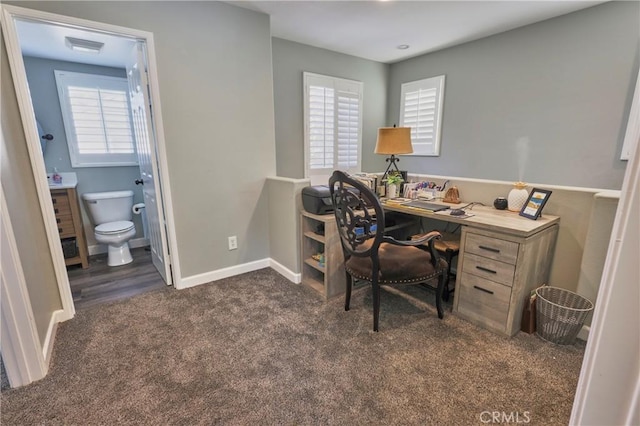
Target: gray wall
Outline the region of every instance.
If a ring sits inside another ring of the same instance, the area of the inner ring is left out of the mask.
[[[269,257],[267,202],[265,194],[265,177],[276,174],[270,25],[268,16],[220,2],[44,2],[10,2],[19,6],[149,31],[154,34],[172,198],[181,273],[184,278],[243,263]],[[237,234],[239,249],[227,251],[227,238]]]
[[[28,291],[40,344],[44,345],[49,323],[55,311],[62,309],[53,263],[42,217],[25,138],[18,109],[16,97],[3,38],[0,41],[0,107],[2,138],[2,149],[0,153],[0,179],[7,204]]]
[[[120,190],[134,190],[134,203],[144,202],[141,189],[133,182],[141,177],[138,166],[120,167],[92,167],[72,168],[55,78],[54,70],[61,70],[126,78],[126,71],[121,69],[31,57],[24,57],[25,66],[36,118],[40,123],[44,132],[53,134],[54,140],[47,143],[44,155],[47,172],[53,172],[54,166],[60,172],[76,172],[78,179],[77,191],[79,196],[86,192],[96,192]],[[81,200],[81,207],[83,211],[85,230],[89,245],[96,244],[92,226],[84,204]],[[133,215],[136,230],[136,239],[144,237],[143,226],[140,215]]]
[[[515,181],[520,178],[528,182],[612,189],[620,189],[626,163],[619,158],[638,69],[638,45],[640,2],[612,2],[462,45],[394,64],[390,68],[388,122],[398,120],[401,83],[446,74],[441,150],[440,157],[416,157],[402,156],[401,168],[417,173]],[[530,140],[530,151],[522,177],[517,166],[516,140],[524,137]]]
[[[303,72],[310,72],[364,82],[363,95],[363,147],[362,160],[363,170],[377,171],[385,167],[384,157],[373,154],[379,127],[391,125],[386,119],[388,65],[273,37],[273,63],[274,77],[273,82],[275,101],[275,120],[277,167],[278,176],[294,178],[304,178],[303,86]]]

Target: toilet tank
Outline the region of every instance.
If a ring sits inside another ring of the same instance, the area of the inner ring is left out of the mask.
[[[127,190],[125,191],[120,191],[93,193],[85,193],[81,196],[85,202],[89,215],[94,225],[99,225],[105,223],[119,221],[131,221],[132,217],[133,195],[133,191]]]

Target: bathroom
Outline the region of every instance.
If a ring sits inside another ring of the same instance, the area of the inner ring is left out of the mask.
[[[17,21],[17,28],[34,111],[42,143],[43,157],[50,184],[54,175],[63,176],[63,187],[73,175],[77,180],[76,190],[89,257],[89,269],[83,272],[79,264],[67,267],[75,300],[79,291],[74,290],[73,278],[87,273],[98,264],[107,264],[107,247],[113,246],[97,242],[93,221],[88,209],[89,201],[83,199],[83,194],[117,191],[131,191],[133,195],[132,204],[137,206],[131,219],[135,227],[135,234],[130,230],[128,244],[132,251],[134,262],[130,264],[126,256],[121,257],[112,262],[110,254],[106,272],[119,270],[118,275],[123,276],[122,269],[127,268],[127,275],[135,276],[137,264],[136,257],[150,258],[149,249],[149,231],[147,227],[147,210],[144,206],[144,199],[141,170],[135,153],[122,155],[109,164],[78,155],[78,150],[67,144],[67,129],[73,129],[69,111],[65,122],[64,103],[60,101],[65,86],[61,75],[83,75],[106,76],[109,81],[116,77],[127,87],[127,73],[125,65],[135,44],[130,38],[102,34],[40,22]],[[105,42],[99,54],[93,52],[73,50],[68,42],[69,38],[77,40],[100,40]],[[47,47],[44,40],[67,40],[55,48]],[[131,126],[125,131],[133,141],[133,120],[127,120]],[[68,254],[63,245],[63,253],[66,259]]]

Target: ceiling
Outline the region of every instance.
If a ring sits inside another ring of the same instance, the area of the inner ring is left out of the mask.
[[[596,5],[605,1],[379,1],[229,1],[228,3],[265,13],[270,15],[272,36],[384,63],[391,63],[485,37]],[[407,50],[398,50],[398,45],[410,45]]]
[[[271,18],[271,31],[273,36],[346,54],[385,63],[391,63],[488,36],[599,4],[604,1],[359,1],[317,1],[227,1],[233,5],[269,14]],[[131,39],[51,24],[20,20],[17,25],[21,46],[25,55],[105,66],[123,67],[133,42]],[[100,54],[77,53],[65,46],[65,36],[102,42],[106,44]],[[406,50],[397,49],[398,45],[409,45]]]
[[[16,26],[23,55],[74,62],[123,68],[135,42],[130,38],[114,36],[109,34],[94,32],[53,24],[23,20],[16,20]],[[105,43],[99,54],[91,53],[83,53],[74,51],[65,45],[65,36]]]

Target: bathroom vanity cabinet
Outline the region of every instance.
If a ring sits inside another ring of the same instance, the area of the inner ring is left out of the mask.
[[[81,264],[84,269],[88,268],[88,250],[77,192],[75,188],[66,188],[62,189],[50,189],[57,225],[66,265],[72,265]]]

